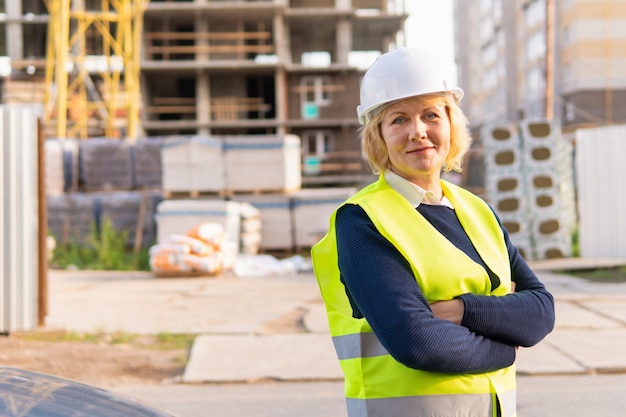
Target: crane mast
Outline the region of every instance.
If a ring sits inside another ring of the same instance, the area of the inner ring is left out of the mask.
[[[46,126],[53,127],[57,138],[86,138],[96,136],[115,138],[126,137],[134,140],[140,132],[140,55],[143,14],[149,0],[47,0],[46,4],[50,17],[48,28],[48,38],[46,64]]]

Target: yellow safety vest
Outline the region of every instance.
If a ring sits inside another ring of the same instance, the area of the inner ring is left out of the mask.
[[[355,319],[338,270],[335,230],[336,210],[331,216],[329,233],[311,249],[314,270],[326,307],[330,330],[345,378],[345,392],[349,417],[386,417],[395,416],[410,417],[495,416],[499,401],[502,417],[514,417],[516,413],[516,395],[515,366],[487,373],[455,375],[412,369],[396,361],[379,342],[366,319]],[[484,201],[465,190],[445,181],[441,182],[445,196],[452,202],[459,220],[483,260],[501,280],[501,285],[492,291],[489,277],[485,269],[473,261],[436,230],[407,200],[389,186],[382,175],[379,180],[369,185],[347,200],[344,204],[357,204],[363,208],[379,232],[395,246],[409,262],[419,286],[429,302],[448,300],[465,293],[501,296],[511,291],[510,266],[502,231],[493,213]]]

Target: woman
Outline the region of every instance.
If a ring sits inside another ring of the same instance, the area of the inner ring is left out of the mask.
[[[331,333],[345,377],[345,391],[349,417],[516,416],[515,359],[517,346],[532,346],[544,338],[554,327],[554,299],[524,261],[492,210],[483,200],[461,188],[441,179],[441,171],[460,171],[462,160],[471,143],[466,119],[458,105],[464,91],[450,83],[449,70],[436,56],[421,50],[403,48],[381,55],[365,74],[361,86],[361,104],[357,107],[364,153],[379,179],[346,201],[331,216],[329,233],[312,249],[313,266],[326,305]]]

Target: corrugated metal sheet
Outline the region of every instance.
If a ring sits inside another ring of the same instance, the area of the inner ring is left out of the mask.
[[[616,125],[596,128],[576,130],[576,172],[578,197],[580,255],[584,257],[599,257],[626,258],[626,188],[623,183],[626,176],[626,165],[624,161],[626,154],[626,125]]]
[[[0,210],[0,332],[6,333],[18,330],[29,330],[37,327],[38,263],[38,213],[37,118],[43,116],[43,110],[40,106],[28,105],[0,106],[0,147],[2,154],[0,161],[0,194],[4,200]]]

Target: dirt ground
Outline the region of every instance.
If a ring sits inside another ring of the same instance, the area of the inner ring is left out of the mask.
[[[18,334],[0,336],[0,365],[11,366],[46,373],[105,388],[136,385],[149,385],[175,382],[182,374],[189,350],[180,348],[165,350],[148,348],[132,343],[113,344],[78,341],[48,341],[34,340]]]
[[[154,340],[152,336],[144,336],[121,343],[106,342],[116,335],[99,335],[97,342],[63,340],[63,336],[55,333],[18,333],[7,335],[0,335],[0,365],[17,367],[49,374],[105,388],[113,388],[123,386],[165,384],[177,382],[183,374],[185,365],[188,361],[191,341],[189,347],[164,349],[166,343]],[[303,323],[304,309],[296,309],[257,329],[259,334],[297,333],[306,331]]]

